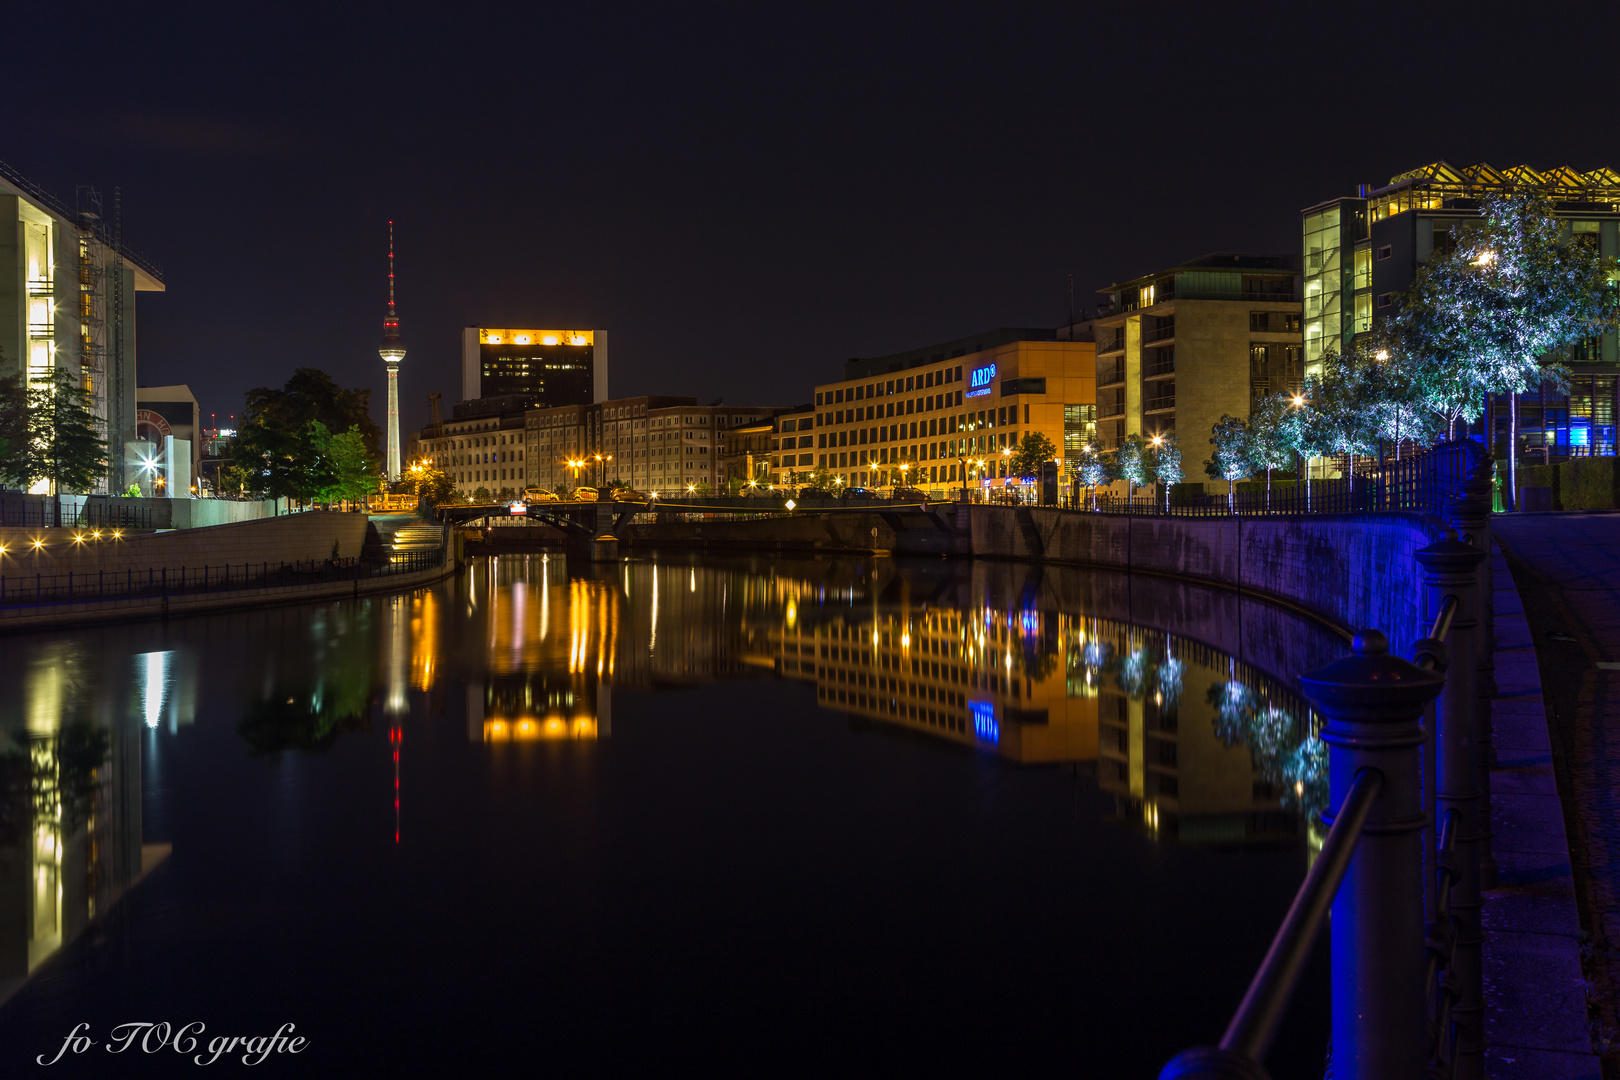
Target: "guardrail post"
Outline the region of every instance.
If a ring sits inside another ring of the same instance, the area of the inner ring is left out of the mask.
[[[1490,522],[1491,516],[1489,460],[1483,462],[1463,487],[1465,498],[1448,503],[1446,517],[1462,539],[1470,542],[1484,557],[1485,565],[1477,574],[1475,611],[1478,624],[1475,634],[1475,689],[1480,750],[1480,788],[1483,800],[1480,823],[1479,858],[1482,888],[1491,888],[1497,881],[1497,866],[1492,849],[1492,814],[1490,802],[1491,781],[1490,773],[1495,761],[1492,727],[1491,702],[1495,695],[1494,668],[1494,583],[1492,569]]]
[[[1367,818],[1363,836],[1333,904],[1331,917],[1333,1077],[1337,1080],[1394,1080],[1423,1077],[1428,1060],[1422,833],[1426,823],[1421,785],[1422,710],[1440,691],[1443,678],[1390,654],[1384,633],[1368,629],[1355,637],[1352,655],[1300,677],[1303,692],[1327,721],[1320,736],[1329,747],[1329,810],[1323,812],[1324,823],[1334,820],[1359,770],[1377,769],[1384,784]]]
[[[1458,814],[1454,854],[1455,874],[1448,905],[1457,926],[1449,966],[1458,997],[1450,1012],[1458,1026],[1455,1077],[1465,1079],[1483,1076],[1482,908],[1480,859],[1485,803],[1481,782],[1483,762],[1475,678],[1478,640],[1477,575],[1486,555],[1475,546],[1458,541],[1453,530],[1447,536],[1414,554],[1423,569],[1428,613],[1438,613],[1448,597],[1455,597],[1456,606],[1445,642],[1450,661],[1437,706],[1436,813],[1441,818],[1453,808]]]

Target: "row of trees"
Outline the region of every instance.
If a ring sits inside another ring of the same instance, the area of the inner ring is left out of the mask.
[[[1115,450],[1105,451],[1089,446],[1082,453],[1078,470],[1080,481],[1092,489],[1122,481],[1127,484],[1129,493],[1134,495],[1134,488],[1157,484],[1161,486],[1167,506],[1170,486],[1183,481],[1182,455],[1176,435],[1172,431],[1145,439],[1139,434],[1128,435]]]
[[[1455,246],[1424,263],[1392,314],[1348,349],[1328,352],[1320,374],[1307,380],[1298,396],[1274,395],[1257,403],[1247,421],[1224,415],[1212,431],[1213,454],[1205,466],[1210,476],[1231,481],[1263,472],[1269,474],[1297,458],[1380,453],[1384,445],[1425,444],[1481,417],[1489,394],[1510,396],[1510,488],[1516,492],[1518,394],[1545,385],[1567,393],[1569,371],[1556,357],[1573,345],[1620,327],[1620,262],[1600,256],[1595,233],[1566,234],[1551,201],[1532,193],[1484,197],[1480,217],[1454,232]]]

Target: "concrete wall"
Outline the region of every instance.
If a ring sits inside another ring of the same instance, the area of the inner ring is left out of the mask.
[[[248,563],[254,564],[325,560],[335,553],[346,559],[360,555],[368,521],[365,513],[313,512],[235,523],[75,544],[72,529],[0,529],[0,543],[7,551],[0,559],[0,571],[7,577],[30,577],[36,573],[65,574],[144,572],[153,569]],[[44,549],[35,550],[31,544],[35,537],[47,541]]]
[[[969,539],[966,552],[978,556],[1070,562],[1184,576],[1237,585],[1254,594],[1294,603],[1345,629],[1378,628],[1389,637],[1392,650],[1404,654],[1424,633],[1420,569],[1411,555],[1437,538],[1444,526],[1439,520],[1404,514],[1378,514],[1328,518],[1140,518],[1038,508],[975,506],[958,508]]]

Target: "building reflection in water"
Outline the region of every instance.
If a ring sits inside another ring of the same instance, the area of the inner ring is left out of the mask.
[[[167,852],[164,845],[141,846],[141,729],[167,718],[171,726],[191,721],[196,684],[179,653],[163,652],[137,657],[131,677],[103,681],[89,677],[86,667],[96,659],[68,643],[50,643],[28,657],[17,693],[0,702],[0,1001],[14,991],[31,972],[111,907],[131,884]]]
[[[494,558],[469,569],[466,611],[482,644],[467,691],[467,736],[482,742],[596,739],[610,734],[613,684],[651,691],[717,680],[775,677],[813,682],[818,702],[861,725],[910,731],[1026,764],[1066,763],[1095,774],[1099,789],[1114,796],[1119,815],[1160,838],[1196,842],[1258,842],[1295,836],[1326,791],[1310,713],[1284,683],[1196,638],[1134,624],[1123,578],[1080,599],[1061,600],[1051,584],[1028,587],[1029,568],[992,564],[897,564],[893,561],[653,559],[571,570],[560,556]],[[414,672],[432,671],[431,644],[458,632],[438,626],[428,601],[412,626]]]

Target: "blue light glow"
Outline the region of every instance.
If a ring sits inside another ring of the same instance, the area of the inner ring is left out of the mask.
[[[995,717],[995,705],[992,701],[973,700],[969,702],[974,724],[974,730],[977,737],[987,742],[999,743],[999,727]]]
[[[969,389],[964,393],[964,397],[974,397],[988,395],[997,373],[996,365],[992,364],[986,366],[972,369],[969,376]]]

